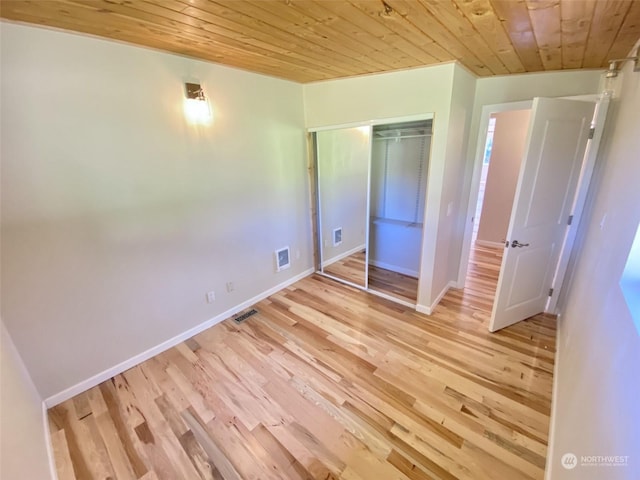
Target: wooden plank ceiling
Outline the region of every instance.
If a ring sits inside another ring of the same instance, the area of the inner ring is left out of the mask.
[[[307,82],[404,69],[457,60],[478,76],[567,69],[606,68],[609,59],[625,57],[640,36],[640,0],[214,0],[1,0],[0,15],[7,19],[76,31],[132,43],[300,82]]]

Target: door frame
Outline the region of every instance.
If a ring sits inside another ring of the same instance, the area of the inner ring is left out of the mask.
[[[588,142],[575,195],[573,200],[571,228],[567,228],[560,255],[553,278],[552,285],[554,293],[548,300],[545,311],[556,314],[560,313],[564,297],[562,288],[565,284],[567,272],[571,275],[570,262],[576,238],[577,227],[580,223],[591,179],[597,158],[611,97],[604,93],[574,96],[554,97],[561,99],[591,102],[596,104],[592,126],[594,130],[593,138]],[[491,114],[514,110],[531,109],[533,100],[489,105],[483,105],[480,120],[470,195],[467,210],[467,216],[458,277],[458,284],[461,289],[465,286],[473,232],[475,211],[478,199],[481,173],[489,121]]]
[[[611,98],[609,94],[604,94],[569,97],[560,97],[564,99],[582,101],[591,101],[596,103],[594,115],[591,126],[594,130],[593,138],[589,140],[585,154],[571,212],[572,218],[571,228],[568,228],[561,248],[561,252],[552,283],[552,288],[557,289],[549,299],[545,311],[555,314],[560,314],[565,296],[564,288],[570,279],[573,270],[571,260],[578,230],[580,224],[599,150]]]
[[[533,104],[533,98],[531,100],[498,104],[484,105],[482,109],[475,155],[473,173],[470,188],[470,194],[467,209],[467,218],[463,240],[461,256],[457,284],[458,288],[465,288],[466,280],[471,249],[471,243],[473,235],[474,223],[479,220],[474,218],[479,195],[479,191],[482,169],[482,165],[484,156],[490,118],[492,114],[510,111],[531,109]]]
[[[363,121],[350,122],[341,124],[327,125],[313,127],[309,127],[305,130],[309,133],[312,133],[327,130],[331,130],[347,128],[370,126],[385,125],[391,123],[402,123],[414,121],[429,120],[435,120],[435,115],[432,111],[420,114],[402,116],[380,118]]]

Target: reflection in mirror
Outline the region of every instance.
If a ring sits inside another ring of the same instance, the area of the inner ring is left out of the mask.
[[[319,236],[321,271],[325,274],[350,283],[367,288],[367,270],[366,249],[368,206],[368,185],[370,150],[370,127],[355,127],[316,132],[316,155],[317,163]]]
[[[416,304],[419,273],[427,179],[427,168],[431,142],[432,120],[374,126],[371,162],[371,195],[368,282],[369,288],[389,295],[412,304]]]

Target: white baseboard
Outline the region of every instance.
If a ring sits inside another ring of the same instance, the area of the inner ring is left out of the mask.
[[[429,315],[431,315],[435,308],[442,299],[446,294],[450,288],[456,288],[457,282],[453,280],[450,280],[433,302],[430,306],[419,305],[421,304],[416,305],[416,311]]]
[[[367,289],[367,292],[374,295],[394,302],[403,305],[407,307],[416,309],[417,305],[408,301],[401,299],[397,297],[377,290]]]
[[[322,262],[322,267],[324,268],[332,264],[349,256],[359,252],[365,249],[367,245],[362,244],[343,253]]]
[[[556,348],[554,366],[553,381],[552,394],[550,418],[546,460],[544,480],[551,480],[553,477],[553,471],[554,459],[553,454],[555,442],[555,424],[558,417],[558,398],[559,366],[561,356],[560,351],[561,347],[560,342],[561,337],[560,332],[563,323],[559,315],[556,321]]]
[[[475,244],[482,246],[493,248],[504,248],[505,243],[499,242],[487,241],[483,240],[479,240],[475,239]]]
[[[41,403],[43,423],[43,428],[45,439],[47,453],[49,465],[50,475],[52,480],[58,480],[57,472],[53,450],[51,438],[51,434],[48,419],[47,407],[44,401]]]
[[[315,269],[311,268],[277,285],[194,327],[184,332],[122,362],[45,399],[44,403],[47,408],[55,406],[107,380],[184,341],[220,322],[245,309],[298,281],[314,273]]]
[[[422,313],[427,315],[431,315],[432,312],[430,307],[427,307],[423,305],[417,304],[416,307],[415,306],[417,312]]]
[[[419,272],[414,270],[408,269],[394,265],[382,262],[369,258],[369,264],[377,267],[395,272],[415,278],[419,278]]]

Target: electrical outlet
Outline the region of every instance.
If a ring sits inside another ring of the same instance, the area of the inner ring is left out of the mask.
[[[226,289],[228,293],[234,291],[234,286],[233,282],[227,282],[226,285]]]
[[[215,300],[215,292],[213,291],[209,291],[206,295],[207,303],[213,303]]]

